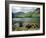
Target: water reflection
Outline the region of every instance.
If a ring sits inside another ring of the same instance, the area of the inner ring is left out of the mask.
[[[31,21],[33,19],[31,18],[13,18],[13,21]]]

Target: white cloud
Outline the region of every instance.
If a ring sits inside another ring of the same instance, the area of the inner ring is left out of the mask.
[[[37,8],[27,7],[12,7],[12,9],[13,13],[20,12],[22,12],[20,11],[27,13],[25,12],[33,11]]]

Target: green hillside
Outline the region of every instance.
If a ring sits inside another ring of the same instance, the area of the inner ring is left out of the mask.
[[[36,13],[31,12],[33,13],[29,12],[24,14],[18,15],[17,14],[16,18],[29,18],[36,17],[40,17],[40,14]]]

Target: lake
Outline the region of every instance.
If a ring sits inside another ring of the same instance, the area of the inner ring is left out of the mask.
[[[33,19],[31,18],[13,18],[13,21],[31,21]]]

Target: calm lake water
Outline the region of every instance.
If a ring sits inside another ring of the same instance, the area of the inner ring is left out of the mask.
[[[13,21],[31,21],[33,19],[31,18],[13,18]]]

